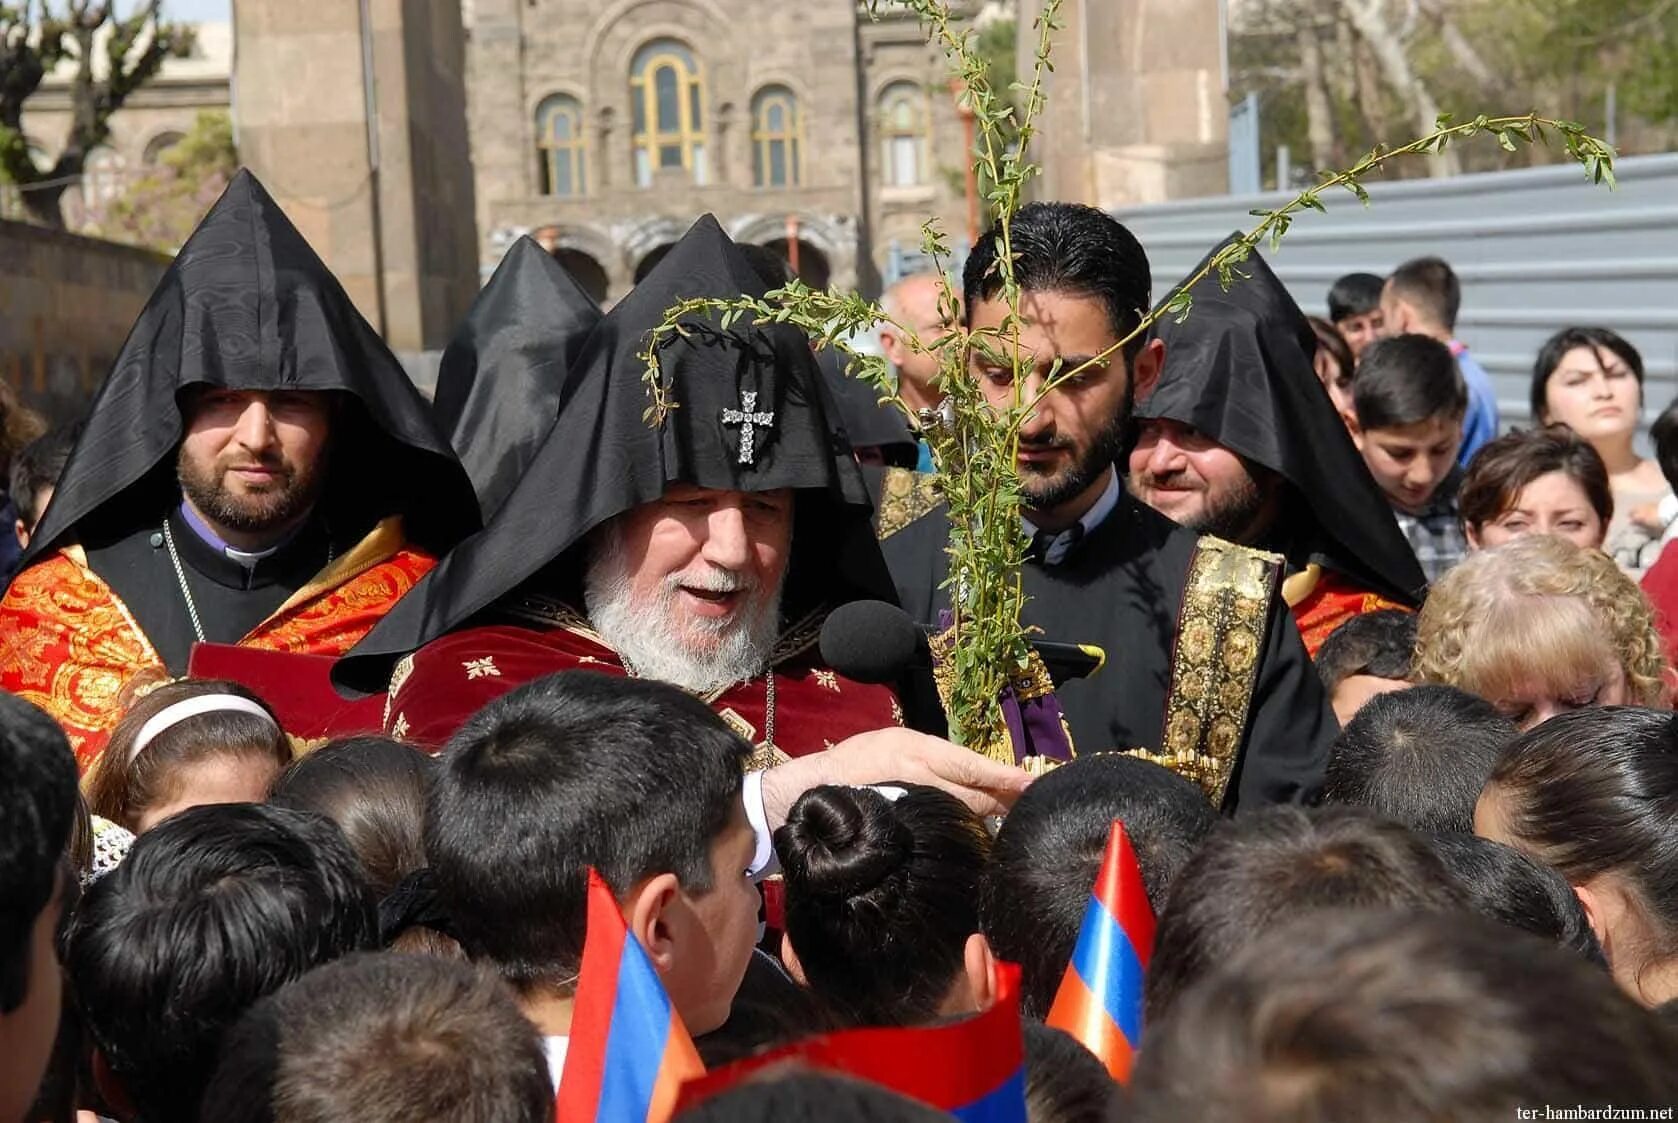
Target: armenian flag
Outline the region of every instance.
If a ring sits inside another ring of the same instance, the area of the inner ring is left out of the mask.
[[[1134,851],[1121,822],[1113,821],[1104,858],[1068,969],[1045,1022],[1072,1035],[1103,1061],[1116,1081],[1126,1083],[1141,1039],[1144,977],[1154,945],[1155,921]]]
[[[630,935],[610,887],[592,868],[589,872],[586,937],[576,994],[569,1044],[556,1101],[556,1123],[663,1123],[671,1117],[682,1082],[704,1075],[705,1069],[688,1033],[640,944]]]
[[[783,1065],[801,1066],[842,1074],[880,1085],[970,1123],[1026,1123],[1024,1053],[1018,1002],[1019,967],[1002,962],[998,967],[998,999],[985,1011],[962,1021],[927,1027],[854,1029],[811,1038],[721,1068],[682,1087],[678,1109],[686,1109],[736,1085],[765,1068]]]

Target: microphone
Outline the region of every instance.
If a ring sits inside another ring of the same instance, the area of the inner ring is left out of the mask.
[[[819,649],[823,662],[838,673],[861,683],[878,684],[895,682],[910,668],[930,667],[933,661],[927,638],[937,630],[917,623],[899,607],[877,599],[842,604],[827,616],[820,633]],[[1030,640],[1056,685],[1094,674],[1105,662],[1105,653],[1100,647],[1038,640]]]

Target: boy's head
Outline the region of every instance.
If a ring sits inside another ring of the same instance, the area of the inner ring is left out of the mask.
[[[1460,282],[1450,265],[1441,258],[1431,256],[1412,259],[1400,265],[1385,281],[1381,298],[1382,329],[1386,335],[1421,333],[1442,341],[1450,339],[1454,331],[1461,300]]]
[[[116,1079],[110,1095],[129,1103],[142,1121],[193,1119],[226,1033],[253,1003],[319,964],[377,944],[377,904],[338,828],[318,816],[251,803],[195,807],[170,818],[139,838],[121,866],[87,890],[70,928],[68,961],[83,1015],[109,1075]]]
[[[574,670],[539,679],[492,702],[466,723],[446,747],[426,804],[425,849],[439,900],[465,950],[524,992],[563,991],[579,969],[585,932],[587,869],[595,868],[616,893],[631,933],[641,942],[690,1032],[701,1034],[724,1023],[755,943],[758,894],[747,875],[756,843],[741,800],[742,768],[750,749],[704,702],[666,684]]]
[[[1472,915],[1432,916],[1347,909],[1314,915],[1252,940],[1187,995],[1163,1022],[1149,1024],[1131,1084],[1133,1118],[1151,1123],[1277,1123],[1307,1120],[1437,1119],[1471,1123],[1544,1115],[1541,1104],[1641,1107],[1670,1105],[1678,1095],[1671,1058],[1678,1045],[1656,1015],[1617,990],[1608,974],[1540,940]]]
[[[1355,357],[1360,356],[1365,348],[1379,336],[1382,328],[1381,302],[1384,280],[1380,276],[1365,272],[1354,272],[1342,276],[1335,281],[1327,295],[1329,319],[1342,335]]]
[[[8,484],[9,492],[17,511],[17,521],[14,530],[20,546],[26,547],[50,499],[70,454],[85,425],[82,421],[59,426],[30,442],[13,457]]]
[[[1138,859],[1146,891],[1156,913],[1162,908],[1173,879],[1217,822],[1216,812],[1195,784],[1153,763],[1118,753],[1085,755],[1037,780],[1021,797],[1004,822],[991,850],[991,861],[980,886],[980,927],[996,957],[1022,965],[1021,1008],[1028,1017],[1045,1018],[1070,960],[1115,819],[1123,822]]]
[[[1346,419],[1354,440],[1374,478],[1396,507],[1413,514],[1424,508],[1455,463],[1462,439],[1462,422],[1468,406],[1467,390],[1449,346],[1423,334],[1407,334],[1379,340],[1364,352],[1352,384],[1356,417]]]
[[[1503,748],[1519,734],[1514,724],[1483,699],[1450,686],[1423,685],[1375,697],[1346,725],[1334,744],[1326,771],[1324,801],[1367,808],[1419,831],[1452,831],[1472,834],[1475,804]]]
[[[1251,940],[1305,912],[1340,907],[1402,909],[1420,911],[1462,908],[1464,897],[1426,841],[1400,824],[1355,807],[1303,808],[1289,805],[1264,808],[1222,825],[1182,868],[1160,913],[1153,954],[1145,979],[1145,1023],[1155,1023],[1187,988],[1226,961]]]
[[[1345,728],[1367,702],[1379,694],[1408,688],[1410,668],[1416,641],[1417,614],[1406,610],[1386,609],[1356,615],[1334,630],[1319,649],[1313,661],[1341,728]]]
[[[55,942],[65,886],[64,857],[76,810],[77,774],[74,755],[62,731],[46,714],[13,695],[0,693],[0,1123],[20,1121],[33,1099],[52,1050],[60,1016],[61,984]]]
[[[405,1123],[421,1120],[448,1120],[454,1123],[551,1123],[555,1097],[540,1039],[503,982],[480,968],[435,958],[379,953],[354,955],[312,971],[259,1002],[242,1018],[228,1039],[198,1115],[208,1123],[237,1119],[258,1123]]]

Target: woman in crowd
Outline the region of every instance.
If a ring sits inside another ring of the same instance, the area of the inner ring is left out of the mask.
[[[782,955],[790,971],[843,1017],[864,1025],[912,1025],[985,1008],[991,997],[992,960],[978,923],[979,883],[990,852],[990,838],[981,821],[952,796],[930,787],[905,785],[878,788],[818,787],[801,796],[774,837],[786,880],[786,929]]]
[[[1451,685],[1484,697],[1524,730],[1561,713],[1596,705],[1637,704],[1662,708],[1668,703],[1667,666],[1649,606],[1636,584],[1599,551],[1584,550],[1554,536],[1539,533],[1473,554],[1434,585],[1419,617],[1414,673],[1418,681]]]
[[[1608,469],[1616,516],[1609,525],[1604,549],[1625,569],[1636,577],[1654,561],[1665,525],[1658,512],[1660,501],[1672,493],[1656,461],[1640,456],[1634,447],[1642,406],[1644,368],[1639,352],[1615,332],[1599,327],[1569,327],[1555,334],[1541,348],[1532,373],[1531,402],[1534,418],[1545,424],[1562,423],[1593,445]]]
[[[214,680],[193,680],[168,683],[143,696],[125,715],[87,777],[87,794],[91,812],[140,835],[174,813],[199,805],[264,801],[276,777],[293,759],[290,743],[270,709],[254,693],[236,683]]]
[[[1475,824],[1478,835],[1519,848],[1559,871],[1575,889],[1606,956],[1613,976],[1623,989],[1651,1008],[1678,997],[1678,750],[1678,717],[1668,711],[1613,707],[1564,715],[1512,742],[1496,766],[1476,808]]]
[[[1528,534],[1554,534],[1588,550],[1601,548],[1615,509],[1606,466],[1593,446],[1562,425],[1543,429],[1508,433],[1483,446],[1470,463],[1458,493],[1459,510],[1467,540],[1472,550],[1493,547]]]

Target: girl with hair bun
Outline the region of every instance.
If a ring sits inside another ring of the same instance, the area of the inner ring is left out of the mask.
[[[121,720],[85,780],[90,811],[139,835],[179,811],[205,804],[264,801],[276,777],[293,759],[292,747],[273,712],[253,692],[235,682],[215,680],[181,680],[160,685],[133,704]]]
[[[1557,870],[1572,886],[1601,945],[1616,982],[1636,999],[1652,1007],[1678,998],[1678,716],[1669,711],[1627,707],[1608,707],[1563,714],[1518,738],[1503,753],[1479,798],[1474,817],[1476,835],[1515,847]]]
[[[981,821],[956,799],[936,789],[908,784],[873,788],[817,787],[801,796],[774,837],[786,881],[786,922],[782,953],[791,973],[849,1019],[859,1025],[913,1025],[984,1008],[993,996],[994,961],[978,926],[979,883],[989,855],[990,837]]]

